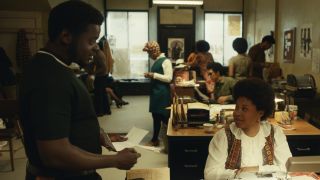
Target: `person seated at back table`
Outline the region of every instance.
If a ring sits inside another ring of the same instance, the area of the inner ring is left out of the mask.
[[[189,56],[187,60],[187,63],[191,70],[195,70],[196,72],[197,80],[206,80],[208,79],[207,72],[206,73],[207,69],[206,68],[208,63],[214,62],[214,60],[212,54],[208,51],[210,50],[210,46],[208,42],[204,40],[200,40],[196,42],[195,52],[192,52]]]
[[[244,79],[248,77],[249,73],[249,66],[251,62],[251,60],[249,56],[246,53],[248,46],[247,40],[244,38],[236,38],[233,42],[233,44],[232,45],[234,50],[238,53],[237,55],[232,57],[229,61],[229,65],[228,69],[229,73],[229,76],[234,78],[238,80]]]
[[[236,82],[236,80],[230,77],[228,77],[222,76],[223,68],[223,66],[219,63],[214,63],[216,62],[212,63],[207,64],[207,72],[208,76],[210,79],[206,81],[206,85],[207,91],[209,97],[209,101],[212,102],[221,104],[225,104],[230,103],[233,101],[232,94],[232,89]]]
[[[109,75],[106,75],[103,81],[101,82],[102,84],[103,92],[105,93],[105,92],[109,94],[112,99],[115,100],[117,108],[121,108],[122,105],[126,105],[129,104],[129,103],[123,100],[121,95],[115,90],[115,82],[113,78]],[[95,65],[95,73],[96,75],[102,72],[104,74],[106,74],[106,57],[102,50],[99,49],[94,56],[93,61],[93,62]]]
[[[275,107],[274,98],[275,98],[274,93],[270,85],[260,79],[245,79],[240,81],[235,85],[233,93],[234,100],[236,101],[236,107],[233,114],[234,122],[217,132],[212,139],[209,145],[209,153],[204,171],[205,179],[208,180],[232,179],[242,172],[255,172],[264,173],[282,171],[286,171],[285,162],[292,156],[285,136],[280,127],[272,125],[265,120],[273,113]]]

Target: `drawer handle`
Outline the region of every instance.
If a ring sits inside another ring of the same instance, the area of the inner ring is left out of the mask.
[[[310,151],[312,149],[309,147],[305,148],[295,148],[299,151]]]
[[[184,167],[187,168],[197,168],[199,166],[196,164],[185,164]]]
[[[198,151],[198,149],[184,149],[184,152],[189,153],[197,153]]]

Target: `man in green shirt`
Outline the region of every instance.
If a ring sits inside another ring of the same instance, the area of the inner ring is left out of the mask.
[[[25,149],[28,160],[26,178],[28,180],[43,179],[61,179],[66,180],[75,179],[98,180],[102,178],[94,170],[101,168],[114,167],[120,169],[130,169],[137,161],[140,154],[133,149],[125,149],[113,155],[101,155],[102,150],[101,145],[110,149],[110,142],[107,135],[100,128],[89,93],[82,82],[76,77],[68,66],[73,62],[78,64],[82,67],[88,66],[90,57],[92,57],[98,48],[96,41],[99,36],[100,30],[100,26],[103,21],[103,17],[99,11],[86,3],[79,1],[67,1],[53,8],[49,15],[48,26],[49,41],[46,46],[35,54],[27,68],[24,74],[20,92],[21,120],[24,132],[25,145]],[[114,140],[122,140],[124,139],[110,138]]]
[[[221,75],[223,70],[222,64],[218,63],[209,63],[207,66],[207,73],[211,80],[206,82],[207,92],[211,101],[221,104],[225,104],[229,103],[233,101],[232,95],[232,91],[234,86],[236,82],[236,80],[230,77],[226,77]]]

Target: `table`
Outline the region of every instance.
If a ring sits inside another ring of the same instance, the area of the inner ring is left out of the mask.
[[[165,167],[166,168],[156,168],[138,169],[134,169],[127,171],[126,175],[126,179],[129,180],[135,180],[139,179],[148,180],[170,180],[170,173],[169,168]]]

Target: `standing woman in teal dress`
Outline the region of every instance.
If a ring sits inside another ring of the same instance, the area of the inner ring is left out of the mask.
[[[159,44],[155,41],[147,42],[143,50],[147,52],[151,58],[155,61],[152,67],[150,72],[145,73],[144,76],[151,79],[151,84],[150,101],[149,110],[152,114],[153,120],[153,136],[149,144],[149,145],[154,146],[159,146],[159,141],[158,137],[160,132],[161,122],[166,125],[167,125],[169,117],[169,110],[166,109],[166,107],[170,106],[171,102],[170,89],[170,83],[172,79],[172,65],[170,60],[165,57],[164,53],[161,53]]]

